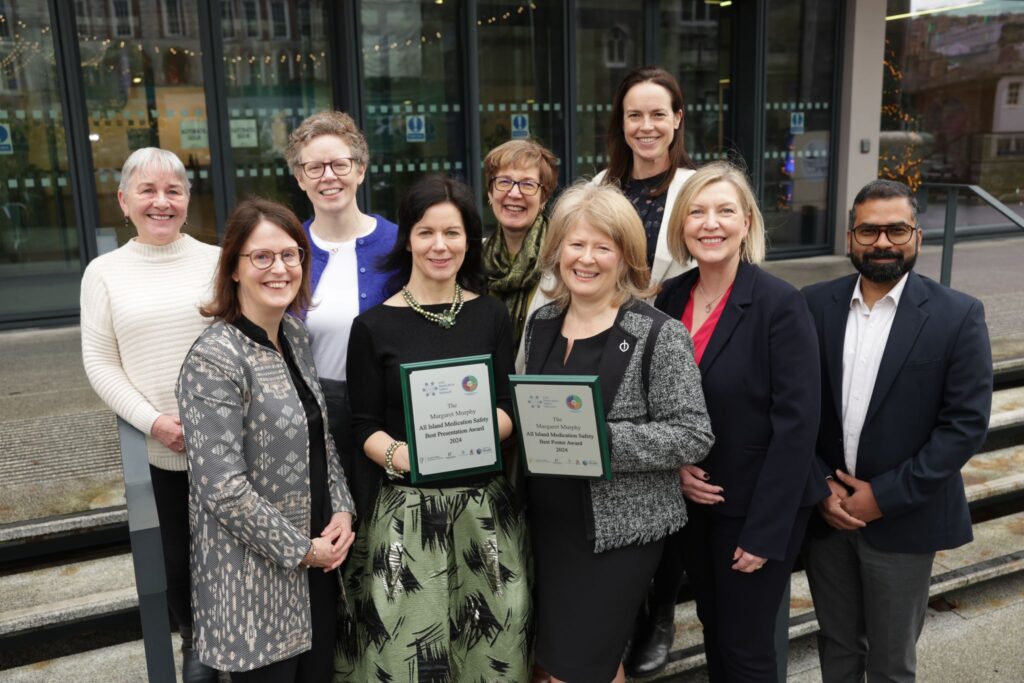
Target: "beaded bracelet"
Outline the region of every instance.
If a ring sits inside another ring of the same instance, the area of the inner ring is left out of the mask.
[[[407,446],[407,443],[403,441],[392,441],[385,453],[385,472],[390,479],[393,480],[401,479],[405,472],[399,472],[394,468],[393,459],[395,452],[402,446]]]

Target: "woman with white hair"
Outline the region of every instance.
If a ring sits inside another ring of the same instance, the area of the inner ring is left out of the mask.
[[[200,664],[192,647],[189,581],[189,527],[187,513],[188,482],[184,444],[174,389],[181,364],[192,344],[210,322],[199,314],[199,306],[209,298],[220,249],[181,233],[187,221],[190,190],[185,168],[179,158],[169,151],[150,147],[134,151],[124,163],[118,195],[126,226],[133,225],[138,235],[119,248],[92,261],[84,273],[81,288],[81,329],[83,364],[94,390],[112,410],[147,436],[147,451],[160,526],[170,608],[183,640],[182,676],[186,683],[216,681],[216,672]]]

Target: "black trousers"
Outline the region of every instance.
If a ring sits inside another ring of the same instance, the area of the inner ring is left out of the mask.
[[[770,560],[762,569],[749,573],[732,570],[733,556],[745,520],[715,514],[704,506],[689,505],[690,520],[681,532],[685,551],[683,561],[695,598],[698,616],[702,624],[710,679],[714,683],[760,682],[776,683],[778,676],[775,645],[775,626],[782,599],[803,540],[805,529],[813,507],[801,508],[798,512],[783,562]]]
[[[337,608],[340,590],[337,570],[326,574],[320,568],[312,568],[308,570],[312,631],[312,649],[297,655],[251,671],[231,673],[231,683],[322,683],[331,681],[334,673],[334,655],[336,642]]]
[[[651,605],[676,604],[683,581],[685,569],[683,562],[683,555],[686,551],[683,541],[683,529],[670,535],[666,539],[662,557],[654,577],[650,593],[650,601]]]
[[[191,627],[192,621],[190,587],[190,534],[188,518],[188,471],[169,471],[149,465],[160,529],[167,585],[168,605],[173,618],[178,627]]]

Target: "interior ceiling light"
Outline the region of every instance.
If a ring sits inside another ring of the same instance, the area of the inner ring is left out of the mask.
[[[985,4],[983,0],[977,0],[979,1],[969,2],[935,8],[925,9],[898,14],[887,16],[886,21],[900,20],[904,19],[930,15],[949,11],[969,8]]]

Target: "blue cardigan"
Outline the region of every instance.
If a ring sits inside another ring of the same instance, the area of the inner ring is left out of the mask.
[[[358,271],[358,285],[359,309],[361,313],[389,298],[395,292],[388,289],[387,282],[393,273],[379,269],[379,262],[392,248],[397,237],[397,225],[375,214],[371,214],[376,220],[376,226],[373,232],[363,237],[357,238],[356,253]],[[329,253],[315,245],[310,234],[310,226],[314,219],[310,218],[302,224],[309,240],[312,258],[311,291],[315,292],[319,281],[329,259]]]

